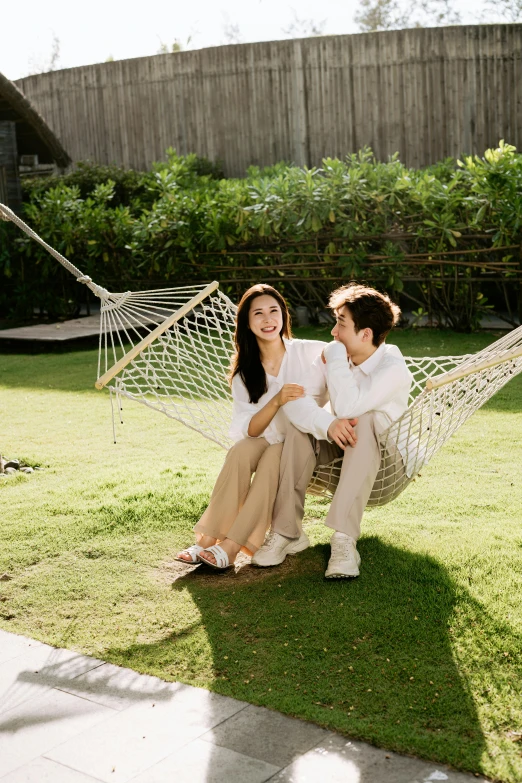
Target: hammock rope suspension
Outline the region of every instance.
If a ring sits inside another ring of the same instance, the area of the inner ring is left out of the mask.
[[[121,397],[137,401],[182,423],[227,449],[232,443],[228,435],[232,414],[232,403],[226,375],[233,349],[236,307],[216,283],[134,292],[113,293],[98,285],[42,239],[8,208],[0,203],[0,218],[11,221],[41,245],[81,283],[86,285],[100,300],[100,335],[96,388],[110,390],[114,434],[114,394],[121,421]],[[522,329],[521,325],[478,353],[461,356],[404,357],[413,377],[408,410],[381,435],[381,466],[368,505],[382,505],[396,498],[463,423],[514,376],[522,371]],[[341,458],[317,467],[308,490],[314,494],[330,496],[337,486],[342,462]]]

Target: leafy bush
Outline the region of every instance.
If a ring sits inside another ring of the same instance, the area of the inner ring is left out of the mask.
[[[183,157],[178,156],[172,148],[166,152],[167,161],[154,164],[152,172],[141,172],[114,165],[101,165],[90,162],[79,162],[74,170],[65,175],[37,179],[29,176],[22,179],[22,193],[24,202],[32,202],[57,187],[63,185],[73,188],[77,188],[82,199],[92,196],[97,186],[113,182],[113,192],[111,203],[113,207],[122,206],[134,207],[138,211],[153,204],[157,195],[157,173],[165,171],[182,187],[192,186],[202,177],[206,176],[216,179],[224,177],[220,163],[213,163],[207,159],[193,154]]]
[[[51,191],[62,186],[76,188],[80,198],[84,199],[92,195],[97,187],[110,181],[114,184],[112,206],[130,206],[135,203],[139,206],[142,203],[151,205],[154,199],[150,193],[151,173],[144,173],[126,169],[113,165],[106,166],[94,164],[90,162],[80,162],[74,170],[64,176],[54,176],[38,179],[31,177],[22,178],[22,192],[23,200],[29,203],[37,201]]]
[[[498,149],[456,162],[450,159],[420,170],[406,168],[395,155],[387,163],[377,162],[369,148],[342,160],[326,158],[321,168],[305,169],[282,163],[263,169],[251,166],[245,179],[224,179],[216,166],[193,155],[179,157],[170,149],[167,162],[158,164],[147,174],[84,164],[67,176],[25,185],[24,216],[36,231],[95,281],[113,290],[181,284],[218,278],[234,297],[247,285],[258,280],[274,281],[293,304],[305,303],[317,313],[334,285],[352,279],[364,280],[385,289],[437,322],[463,329],[473,328],[498,292],[505,292],[505,306],[512,309],[521,275],[522,158],[511,146],[501,142]],[[39,245],[11,226],[2,230],[9,235],[8,251],[0,250],[0,273],[9,279],[28,314],[37,305],[55,315],[76,309],[84,292]]]

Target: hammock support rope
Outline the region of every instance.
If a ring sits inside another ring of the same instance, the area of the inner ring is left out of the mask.
[[[219,283],[134,292],[112,293],[98,285],[42,239],[8,208],[0,203],[0,218],[11,221],[41,245],[81,283],[85,284],[100,300],[100,330],[97,389],[109,388],[113,413],[113,431],[115,439],[113,395],[121,415],[121,397],[137,401],[182,423],[226,449],[232,445],[228,432],[232,415],[232,403],[226,373],[234,347],[233,338],[237,308],[219,289]],[[460,426],[514,376],[522,371],[522,329],[521,325],[478,353],[464,356],[404,357],[413,377],[408,410],[380,436],[381,466],[368,505],[383,505],[398,496]],[[316,468],[307,492],[331,497],[339,480],[342,461],[342,457]]]

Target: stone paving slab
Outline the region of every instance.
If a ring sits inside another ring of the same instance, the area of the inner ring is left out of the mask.
[[[299,758],[271,779],[271,783],[316,783],[321,780],[330,783],[433,783],[446,781],[446,783],[467,783],[471,780],[480,780],[484,783],[484,779],[457,772],[444,765],[433,763],[383,750],[358,741],[351,741],[330,732],[326,740]]]
[[[0,664],[27,652],[32,649],[42,646],[42,643],[20,636],[6,632],[0,629]]]
[[[59,649],[43,644],[36,644],[25,652],[9,659],[0,665],[0,715],[29,699],[39,696],[51,689],[67,683],[91,669],[100,666],[103,662],[95,659],[69,650]],[[2,650],[2,643],[0,639],[0,653]]]
[[[458,783],[485,782],[484,778],[457,772],[443,765],[404,756],[348,739],[310,723],[180,683],[169,683],[69,651],[56,649],[0,630],[0,697],[0,783],[205,783],[266,783],[423,783]]]
[[[35,759],[61,742],[76,735],[84,735],[95,724],[114,714],[113,710],[56,690],[52,690],[38,698],[30,699],[8,711],[0,714],[0,777]]]
[[[197,739],[131,781],[134,783],[192,783],[222,783],[230,781],[238,781],[238,783],[262,783],[273,779],[274,774],[279,773],[279,767],[234,751]]]
[[[95,779],[46,759],[40,757],[17,769],[1,778],[2,783],[98,783]]]
[[[107,783],[125,783],[201,735],[213,726],[224,721],[246,705],[242,702],[188,686],[180,685],[168,702],[148,702],[125,709],[107,720],[45,753],[45,757],[85,773]]]
[[[57,323],[36,324],[28,326],[0,330],[0,347],[3,343],[24,345],[29,343],[54,344],[63,344],[69,342],[80,341],[93,338],[98,339],[100,332],[100,314],[71,319]],[[138,315],[129,320],[137,329],[154,323],[145,315]],[[112,327],[106,323],[106,329],[115,333],[119,332],[123,333],[123,328]]]
[[[313,724],[292,718],[264,708],[250,705],[203,736],[204,740],[273,764],[283,768],[292,762],[295,757],[305,753],[316,745],[328,735],[327,731]]]
[[[1,778],[2,783],[97,783],[94,778],[90,777],[64,766],[40,757],[35,760],[12,772]]]
[[[121,710],[143,701],[152,701],[157,703],[170,700],[181,686],[177,683],[168,683],[158,678],[137,673],[131,670],[105,663],[74,678],[71,682],[61,684],[57,686],[62,690],[82,697],[117,710]]]

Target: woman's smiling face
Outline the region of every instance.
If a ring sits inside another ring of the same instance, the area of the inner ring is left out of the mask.
[[[275,298],[269,295],[261,295],[256,297],[251,301],[249,313],[249,327],[256,338],[265,341],[270,341],[279,339],[280,333],[283,327],[283,318],[280,305]]]

